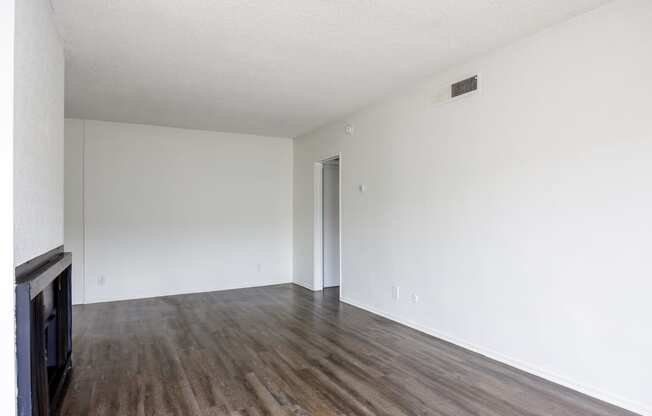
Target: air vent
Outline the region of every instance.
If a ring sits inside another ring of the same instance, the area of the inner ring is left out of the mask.
[[[458,82],[451,85],[451,96],[452,98],[460,96],[477,90],[478,86],[478,76],[476,75],[472,77]]]

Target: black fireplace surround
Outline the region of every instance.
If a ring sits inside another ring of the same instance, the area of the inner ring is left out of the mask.
[[[60,246],[17,267],[15,275],[16,307],[16,338],[18,401],[18,416],[52,416],[65,388],[67,377],[72,367],[72,333],[71,280],[72,256]]]

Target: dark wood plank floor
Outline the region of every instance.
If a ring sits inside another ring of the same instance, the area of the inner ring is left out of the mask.
[[[566,389],[348,305],[339,303],[337,289],[315,294],[295,285],[277,286],[79,306],[74,309],[74,372],[60,411],[60,415],[195,415],[199,416],[294,415],[479,415],[499,416],[522,415],[633,415],[627,412]]]

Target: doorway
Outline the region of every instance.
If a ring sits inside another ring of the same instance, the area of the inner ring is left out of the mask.
[[[339,216],[340,194],[340,173],[339,158],[334,158],[323,162],[322,179],[322,236],[323,288],[340,287],[340,221]]]
[[[313,290],[322,290],[326,288],[340,288],[336,291],[341,295],[342,284],[341,261],[341,187],[342,179],[341,175],[342,163],[340,153],[314,163],[314,192],[313,257]]]

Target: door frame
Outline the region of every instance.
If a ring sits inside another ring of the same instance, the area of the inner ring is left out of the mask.
[[[343,282],[344,282],[342,270],[342,176],[343,161],[341,153],[337,153],[320,160],[313,164],[314,194],[313,233],[313,290],[322,292],[324,288],[323,273],[324,266],[323,261],[323,175],[324,163],[335,159],[339,159],[339,172],[338,179],[339,187],[338,191],[339,197],[338,209],[339,213],[339,231],[338,235],[339,243],[339,260],[340,290],[340,297],[342,297]]]

